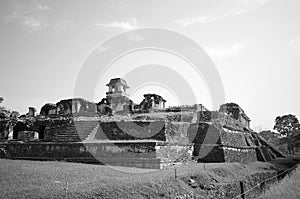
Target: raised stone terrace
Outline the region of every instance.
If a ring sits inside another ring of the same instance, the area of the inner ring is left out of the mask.
[[[32,142],[1,144],[3,157],[15,159],[33,159],[58,160],[95,163],[102,164],[148,168],[163,168],[175,164],[195,160],[199,162],[237,162],[268,161],[275,158],[283,156],[280,152],[263,140],[255,133],[250,129],[246,129],[238,123],[232,123],[230,117],[225,115],[214,115],[208,112],[189,112],[165,113],[157,113],[141,114],[128,117],[106,117],[98,118],[94,117],[80,118],[64,118],[35,121],[35,129],[43,131],[45,135],[43,140]]]

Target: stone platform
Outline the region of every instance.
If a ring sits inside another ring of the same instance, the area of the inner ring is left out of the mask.
[[[190,161],[193,159],[199,162],[241,162],[246,163],[256,161],[268,161],[279,157],[283,157],[283,155],[261,138],[254,132],[250,132],[240,128],[228,127],[221,123],[195,121],[197,122],[175,122],[160,120],[149,120],[143,121],[139,120],[125,121],[109,121],[105,122],[97,120],[90,121],[66,119],[64,120],[52,120],[38,124],[36,129],[44,129],[45,136],[44,140],[22,142],[12,141],[0,143],[0,155],[5,158],[18,159],[57,160],[103,164],[119,166],[126,166],[146,168],[159,169],[178,163]]]
[[[192,149],[190,145],[178,146],[180,145],[172,146],[166,144],[166,143],[153,140],[141,141],[143,140],[127,141],[118,140],[110,141],[105,141],[101,141],[89,142],[63,142],[59,143],[55,142],[16,142],[18,141],[10,142],[0,143],[0,157],[4,158],[15,159],[40,160],[50,160],[76,162],[99,164],[117,166],[126,166],[142,168],[157,169],[161,169],[171,164],[179,158],[183,158],[186,155],[190,156]]]

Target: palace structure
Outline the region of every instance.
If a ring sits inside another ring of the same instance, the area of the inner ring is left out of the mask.
[[[139,103],[134,103],[129,97],[126,91],[129,87],[126,81],[120,78],[114,78],[107,84],[108,90],[105,97],[96,103],[81,98],[65,99],[55,103],[48,103],[43,106],[37,116],[34,107],[30,107],[28,114],[17,119],[8,118],[0,120],[0,157],[14,159],[49,160],[59,160],[79,162],[148,168],[162,168],[181,163],[186,163],[191,161],[204,162],[241,162],[246,163],[256,161],[267,161],[285,156],[251,129],[249,118],[241,107],[233,102],[222,105],[218,111],[210,111],[200,104],[171,107],[166,107],[166,101],[162,96],[155,94],[145,94],[143,100]]]

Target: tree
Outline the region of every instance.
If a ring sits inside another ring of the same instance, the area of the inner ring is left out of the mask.
[[[0,106],[0,119],[17,119],[19,116],[19,112],[10,110],[3,106]],[[1,104],[4,100],[4,98],[2,97],[0,97],[0,102]]]
[[[300,129],[300,125],[298,120],[295,115],[294,115],[288,114],[290,115],[278,116],[275,120],[275,124],[273,129],[278,131],[281,135],[288,137],[292,137],[297,135],[298,134]]]
[[[5,107],[1,106],[0,107],[0,119],[5,119],[9,117],[10,113]],[[0,97],[0,102],[1,104],[4,100],[4,98],[2,97]]]
[[[296,136],[299,134],[300,129],[300,125],[298,120],[295,115],[293,115],[289,114],[289,115],[278,116],[275,120],[275,124],[273,129],[276,130],[282,135],[286,137],[287,146],[288,148],[289,154],[294,154],[294,144]]]

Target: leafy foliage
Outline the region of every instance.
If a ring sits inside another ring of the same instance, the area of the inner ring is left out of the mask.
[[[295,115],[287,114],[289,115],[278,116],[275,120],[275,124],[273,129],[278,131],[281,135],[289,137],[297,136],[295,135],[299,134],[300,129],[300,125],[298,120]]]
[[[7,118],[13,119],[17,119],[19,116],[19,112],[15,111],[12,111],[6,108],[7,107],[0,106],[0,119],[9,119]],[[4,100],[4,98],[2,97],[0,97],[0,102],[1,104]]]

